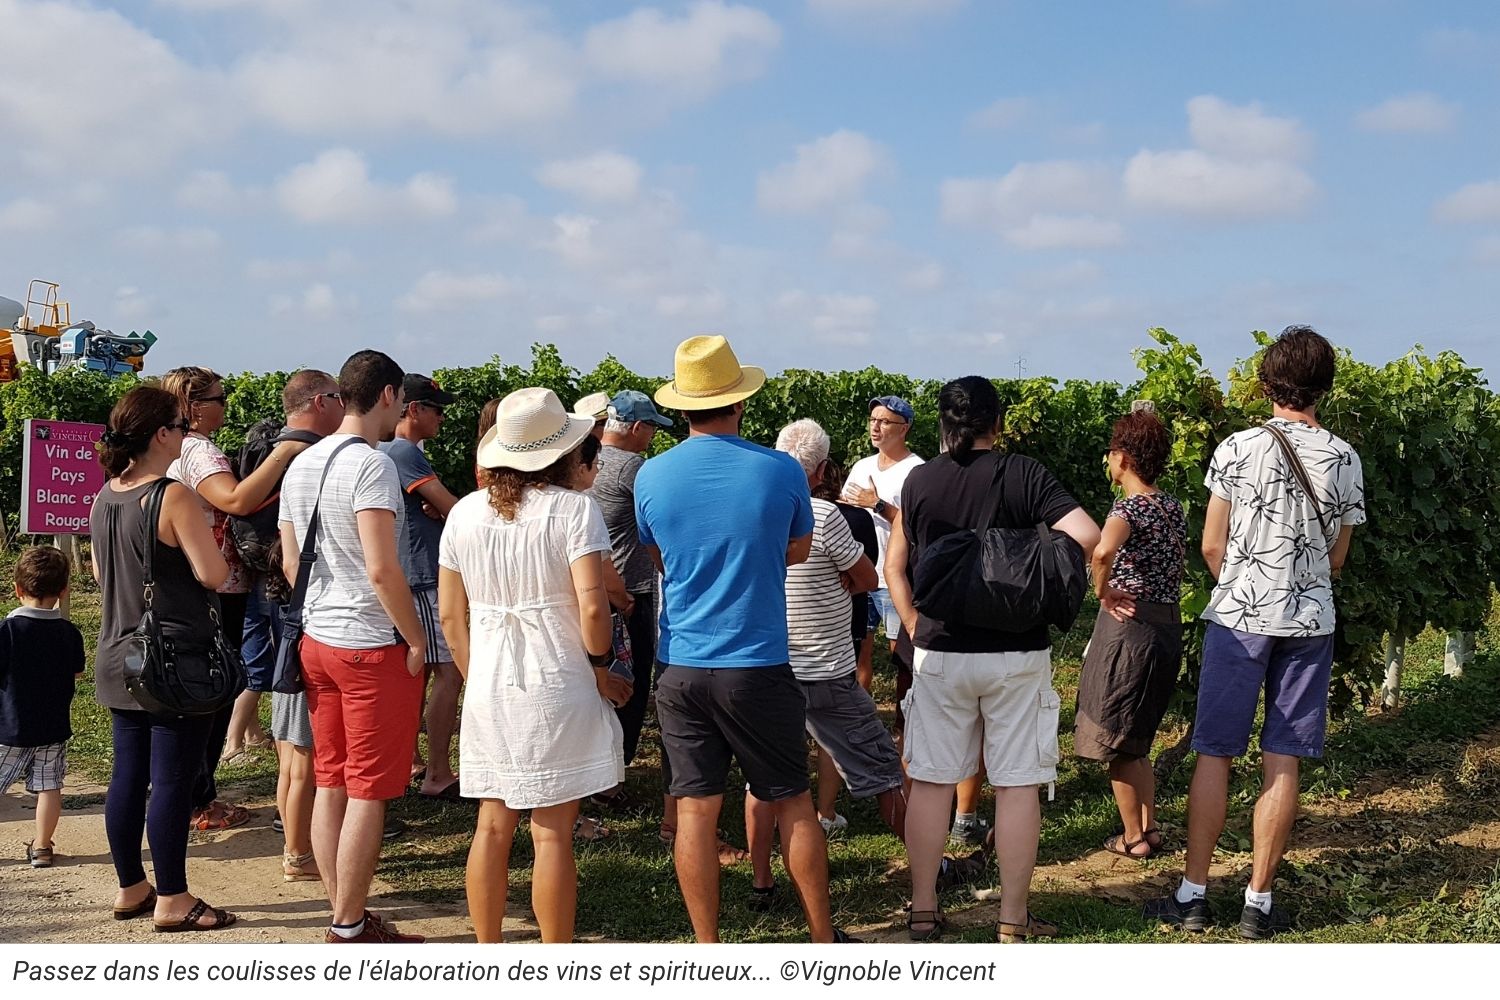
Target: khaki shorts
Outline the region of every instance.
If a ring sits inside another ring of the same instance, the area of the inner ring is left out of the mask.
[[[954,784],[979,772],[982,759],[991,786],[1014,787],[1055,783],[1059,753],[1058,734],[1060,698],[1052,688],[1050,650],[998,653],[961,653],[918,650],[914,650],[912,687],[903,703],[905,726],[903,754],[909,778],[937,784]]]

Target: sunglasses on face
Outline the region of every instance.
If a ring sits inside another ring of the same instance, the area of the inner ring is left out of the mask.
[[[325,398],[331,399],[343,405],[343,398],[341,392],[325,392],[316,394],[315,395],[314,400]]]
[[[445,407],[428,401],[418,401],[416,405],[426,408],[436,413],[441,416],[445,413]]]
[[[180,430],[185,434],[190,431],[191,427],[190,422],[184,418],[179,420],[165,424],[163,429],[170,431],[173,430]]]
[[[208,396],[198,397],[194,402],[207,403],[218,403],[222,405],[226,402],[226,395],[223,393],[213,396]]]

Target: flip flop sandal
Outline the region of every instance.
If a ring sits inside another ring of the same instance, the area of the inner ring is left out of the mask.
[[[153,921],[154,931],[158,933],[176,933],[213,931],[227,928],[237,922],[236,916],[226,910],[212,907],[204,899],[198,899],[185,917],[179,922],[165,924]],[[216,922],[207,925],[198,923],[202,916],[211,912]]]
[[[1138,862],[1145,862],[1155,855],[1155,850],[1144,837],[1140,840],[1132,842],[1125,839],[1124,834],[1118,834],[1108,838],[1103,842],[1102,847],[1106,852]],[[1134,849],[1143,845],[1147,846],[1147,852],[1143,854],[1134,853]]]
[[[113,907],[113,918],[118,921],[134,919],[153,912],[157,899],[157,892],[152,888],[141,902],[131,907]]]
[[[630,812],[636,810],[639,804],[626,792],[622,790],[611,793],[597,793],[589,797],[590,804],[599,808],[615,812]]]
[[[54,850],[50,847],[33,847],[34,841],[26,844],[28,862],[33,869],[51,868],[54,863]]]
[[[730,866],[748,860],[750,856],[748,852],[735,846],[725,838],[724,832],[721,830],[716,832],[718,838],[717,847],[718,855],[721,866]],[[658,840],[670,850],[675,846],[676,829],[663,826],[659,829]]]

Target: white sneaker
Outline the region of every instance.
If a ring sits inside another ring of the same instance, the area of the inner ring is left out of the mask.
[[[848,819],[836,812],[831,820],[820,816],[819,821],[825,833],[825,838],[832,838],[841,834],[848,826]]]

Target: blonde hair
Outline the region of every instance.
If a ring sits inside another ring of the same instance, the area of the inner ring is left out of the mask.
[[[192,404],[200,401],[203,394],[212,386],[223,381],[222,376],[207,367],[187,366],[173,369],[165,373],[160,381],[161,388],[176,397],[179,410],[184,418],[192,422]]]

